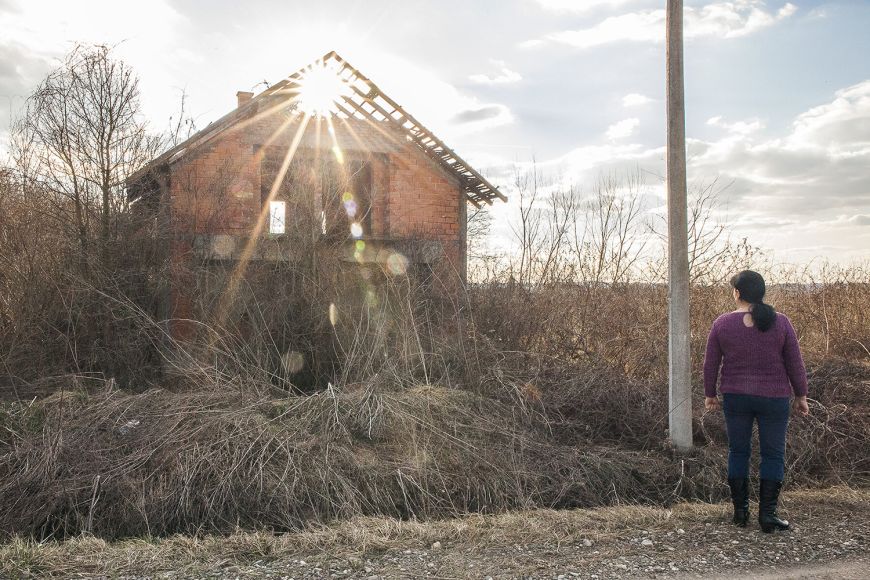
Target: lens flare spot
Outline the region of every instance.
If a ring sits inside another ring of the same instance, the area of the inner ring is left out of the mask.
[[[331,303],[329,307],[329,319],[332,326],[336,326],[338,319],[338,312],[337,308],[334,303]]]
[[[394,275],[404,275],[407,271],[409,260],[403,255],[396,252],[392,252],[387,259],[386,264],[388,272]]]
[[[344,163],[344,158],[342,150],[336,145],[332,147],[332,150],[339,165]]]
[[[355,243],[356,250],[360,252],[364,251],[366,246],[365,241],[361,240],[357,240]]]
[[[365,297],[367,305],[371,307],[377,306],[378,302],[377,295],[373,290],[370,289],[366,291],[366,295]]]
[[[354,218],[357,212],[357,205],[354,200],[344,201],[344,207],[349,218]]]
[[[305,361],[304,356],[302,353],[295,351],[289,351],[282,356],[282,365],[286,373],[292,374],[297,373],[303,369]]]
[[[362,225],[357,222],[353,222],[350,227],[351,235],[355,238],[360,238],[363,234],[363,230]]]
[[[225,258],[231,255],[235,251],[236,245],[233,237],[228,235],[215,235],[212,240],[212,252],[220,258]]]
[[[342,200],[345,204],[346,203],[350,201],[353,201],[354,197],[352,193],[348,191],[349,192],[344,192],[342,196]]]

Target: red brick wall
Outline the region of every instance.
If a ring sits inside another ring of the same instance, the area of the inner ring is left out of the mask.
[[[284,116],[275,115],[237,130],[231,129],[204,145],[197,147],[170,165],[170,228],[173,235],[173,295],[170,317],[191,317],[191,305],[183,290],[188,284],[183,266],[191,252],[190,239],[196,234],[218,234],[245,237],[252,235],[262,209],[261,194],[260,155],[254,149],[264,146],[289,148],[298,127],[295,123],[276,135],[276,130],[284,121]],[[437,269],[447,277],[465,278],[465,198],[455,179],[408,141],[388,128],[375,128],[366,123],[336,121],[334,134],[346,160],[356,159],[368,161],[372,170],[371,229],[365,236],[379,239],[396,240],[434,241],[443,251],[444,261]],[[318,155],[332,156],[333,140],[322,121],[320,127],[312,120],[300,144],[297,157],[305,159]]]
[[[464,211],[465,197],[454,178],[409,143],[398,155],[391,156],[389,179],[389,198],[388,202],[389,226],[388,236],[393,239],[434,240],[443,243],[445,255],[451,266],[464,276]]]
[[[243,141],[242,135],[235,134],[210,144],[174,165],[170,174],[171,210],[171,226],[175,234],[219,234],[248,235],[256,221],[260,207],[260,189],[259,166],[255,161],[252,147]]]

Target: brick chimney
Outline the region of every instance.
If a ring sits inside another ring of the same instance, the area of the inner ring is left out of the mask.
[[[255,94],[253,92],[243,91],[237,91],[237,102],[238,100],[237,106],[240,107],[251,100]]]

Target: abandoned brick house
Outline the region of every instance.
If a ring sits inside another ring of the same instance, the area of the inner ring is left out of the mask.
[[[389,267],[422,265],[463,282],[466,275],[466,204],[480,206],[505,196],[363,75],[333,52],[259,94],[239,91],[237,108],[160,156],[128,179],[128,198],[164,219],[170,264],[170,281],[165,315],[171,319],[194,319],[192,285],[184,273],[196,260],[243,264],[294,259],[305,246],[287,241],[291,234],[315,237],[333,236],[346,250],[344,259]]]

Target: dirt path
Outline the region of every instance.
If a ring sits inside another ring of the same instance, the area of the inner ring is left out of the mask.
[[[865,579],[870,568],[870,491],[839,489],[791,492],[785,497],[782,514],[795,522],[791,532],[765,535],[754,526],[741,530],[728,523],[728,505],[681,504],[670,510],[628,506],[590,510],[558,511],[540,510],[488,517],[476,516],[430,523],[400,522],[378,518],[364,518],[303,533],[278,536],[263,534],[240,534],[226,538],[171,538],[159,541],[132,541],[110,544],[91,538],[40,546],[21,543],[0,548],[0,577],[86,577],[101,576],[135,578],[349,578],[373,580],[384,578],[535,578],[604,580],[614,578],[732,578],[795,579],[824,578]]]
[[[866,580],[870,574],[870,562],[865,559],[843,563],[835,563],[823,565],[816,565],[772,571],[760,569],[745,570],[744,577],[756,580]],[[733,572],[709,577],[715,580],[732,580],[734,576]]]

